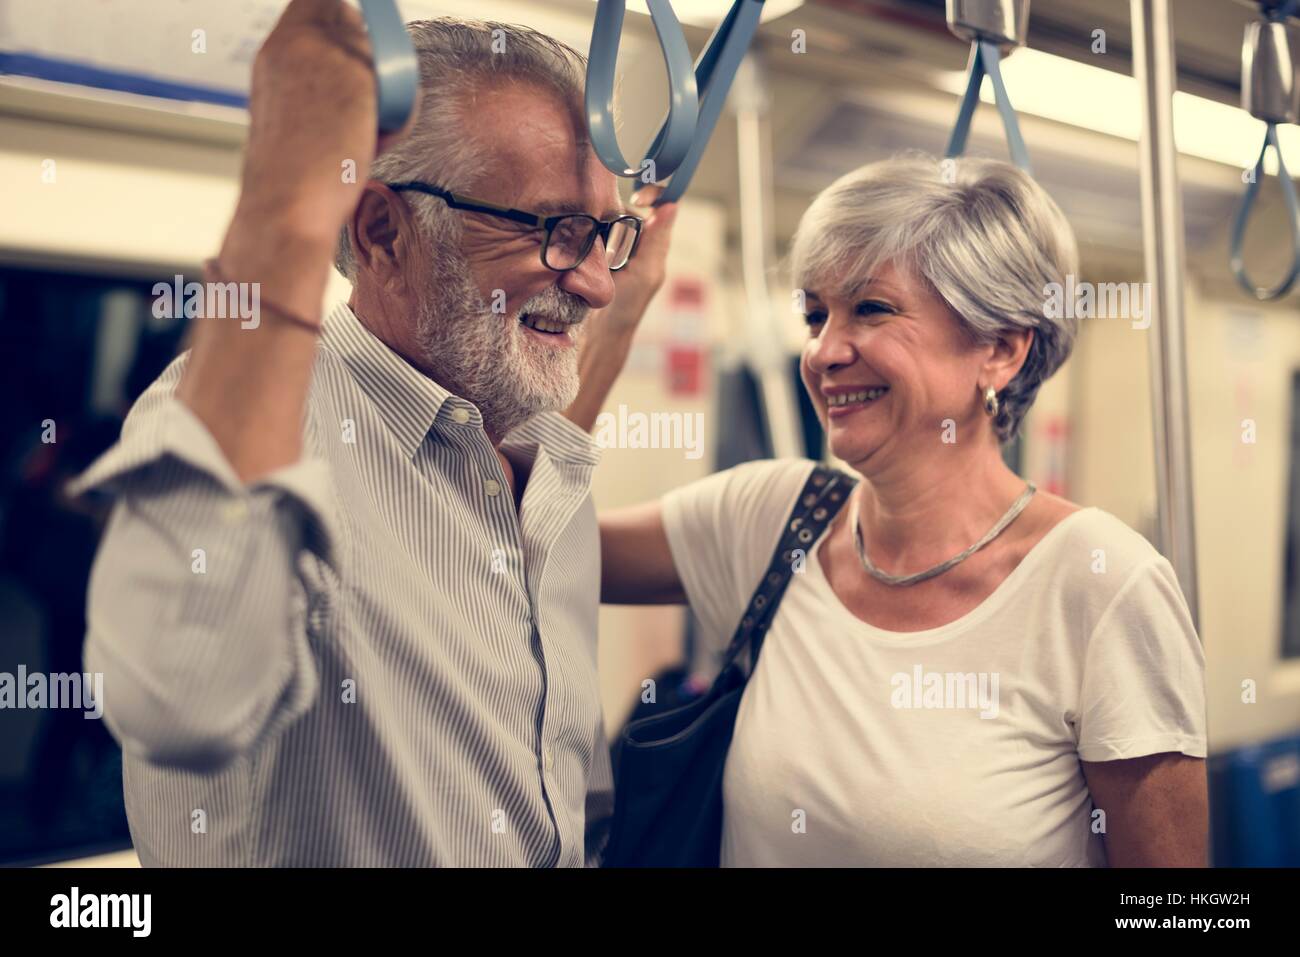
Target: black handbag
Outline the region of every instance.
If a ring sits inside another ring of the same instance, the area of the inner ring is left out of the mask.
[[[795,565],[838,512],[857,480],[819,465],[815,468],[796,501],[771,562],[756,589],[723,658],[722,669],[708,692],[694,702],[627,724],[613,750],[615,805],[609,840],[602,862],[604,867],[718,867],[720,862],[723,807],[722,780],[736,717],[749,674],[753,674],[764,637],[792,575]],[[736,659],[748,647],[749,671],[743,670]]]

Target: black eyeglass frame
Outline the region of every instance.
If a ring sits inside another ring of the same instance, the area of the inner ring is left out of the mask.
[[[452,209],[491,215],[546,231],[540,254],[543,266],[556,272],[567,272],[579,268],[585,261],[598,235],[606,245],[610,231],[616,223],[635,223],[635,234],[625,259],[619,265],[608,267],[612,273],[623,269],[631,261],[637,249],[644,220],[629,214],[605,222],[585,213],[567,213],[545,216],[514,208],[505,207],[463,195],[459,195],[435,185],[419,181],[386,184],[393,192],[414,191],[441,198]],[[593,224],[574,265],[564,268],[553,267],[546,260],[555,225],[570,217],[584,219]]]

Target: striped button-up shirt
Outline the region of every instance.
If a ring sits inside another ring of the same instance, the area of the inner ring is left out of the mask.
[[[580,866],[597,862],[606,837],[613,792],[596,672],[600,548],[589,482],[599,454],[590,436],[555,412],[536,417],[508,435],[501,450],[528,482],[518,511],[477,408],[419,373],[366,330],[342,303],[325,320],[309,393],[302,459],[247,486],[241,483],[208,430],[173,394],[187,357],[176,360],[132,408],[120,441],[75,482],[72,491],[111,490],[119,495],[90,580],[86,670],[104,673],[105,719],[124,749],[124,798],[134,843],[144,865],[483,865]]]

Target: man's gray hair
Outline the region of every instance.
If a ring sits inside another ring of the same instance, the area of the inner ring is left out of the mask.
[[[1035,330],[1032,345],[1021,369],[999,395],[999,411],[992,425],[1003,443],[1014,438],[1040,387],[1069,357],[1077,332],[1076,318],[1050,318],[1045,307],[1047,283],[1063,283],[1079,269],[1075,234],[1055,202],[1030,176],[1007,162],[975,158],[940,160],[921,152],[907,152],[887,160],[868,164],[840,178],[818,195],[803,216],[791,246],[790,259],[795,286],[851,300],[876,269],[889,262],[922,280],[959,315],[975,343],[992,343],[1000,333],[1027,328]]]
[[[477,135],[474,108],[475,93],[484,86],[513,81],[540,86],[557,94],[577,117],[582,117],[586,58],[562,42],[527,27],[448,17],[410,22],[406,25],[418,56],[422,94],[420,113],[409,136],[374,161],[369,178],[383,182],[427,180],[452,191],[471,192],[486,171],[490,145]],[[456,243],[460,233],[459,218],[437,198],[409,193],[418,221],[436,244]],[[340,273],[355,282],[356,265],[346,226],[340,236],[334,264]]]

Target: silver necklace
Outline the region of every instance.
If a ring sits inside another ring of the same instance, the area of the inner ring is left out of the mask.
[[[911,585],[942,574],[985,546],[1004,530],[1023,510],[1036,490],[1036,485],[1027,481],[1025,489],[992,529],[977,542],[959,554],[933,567],[911,575],[899,576],[882,571],[872,564],[866,553],[859,523],[859,496],[854,494],[850,512],[854,544],[863,568],[874,578],[889,585]]]

